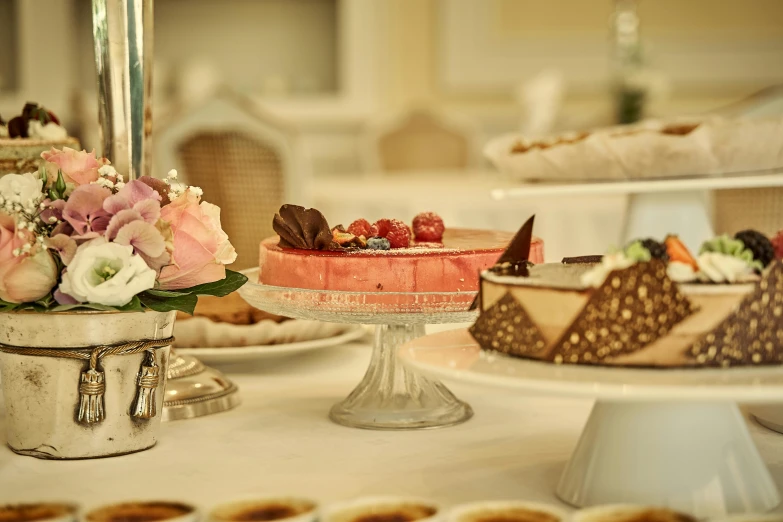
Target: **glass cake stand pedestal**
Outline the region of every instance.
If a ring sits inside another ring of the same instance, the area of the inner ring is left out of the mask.
[[[737,402],[771,404],[783,402],[783,368],[774,366],[721,369],[636,369],[554,364],[483,352],[465,329],[459,329],[431,335],[414,340],[400,348],[399,356],[406,365],[429,376],[483,389],[490,387],[506,390],[509,401],[512,394],[533,394],[595,399],[595,405],[556,489],[557,496],[566,503],[579,507],[621,503],[665,506],[701,517],[714,517],[737,513],[761,513],[775,508],[780,502],[779,492],[771,475],[754,444]]]
[[[424,335],[425,324],[463,323],[474,320],[477,313],[467,310],[475,296],[474,292],[419,293],[323,291],[271,286],[258,283],[258,268],[242,272],[250,279],[238,292],[251,305],[267,312],[293,318],[343,323],[375,324],[375,334],[373,351],[368,369],[363,379],[347,397],[332,407],[329,416],[333,422],[349,427],[382,430],[402,430],[436,428],[454,425],[467,421],[473,414],[471,407],[458,399],[442,384],[402,365],[395,355],[402,344]]]

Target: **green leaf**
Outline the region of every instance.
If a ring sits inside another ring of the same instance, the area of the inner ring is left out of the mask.
[[[178,290],[181,292],[197,295],[208,295],[222,297],[227,295],[235,291],[246,283],[248,279],[244,274],[226,269],[226,277],[218,281],[195,286],[190,288]]]
[[[139,295],[141,303],[148,308],[159,312],[180,311],[193,315],[198,300],[197,296],[192,294],[185,294],[174,297],[165,297],[152,294],[150,290]]]
[[[177,297],[191,294],[189,293],[191,292],[175,291],[165,290],[153,289],[149,289],[145,293],[159,297]]]
[[[35,302],[35,304],[46,309],[47,308],[51,307],[51,305],[55,302],[52,293],[48,294],[44,297]]]

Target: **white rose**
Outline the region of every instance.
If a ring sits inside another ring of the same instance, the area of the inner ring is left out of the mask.
[[[57,141],[66,139],[68,136],[66,129],[52,121],[44,125],[39,120],[30,120],[28,124],[28,136],[31,138],[36,138],[44,140]]]
[[[154,286],[156,278],[156,272],[147,266],[146,262],[138,255],[133,255],[133,247],[108,242],[103,238],[98,238],[79,246],[74,257],[63,275],[60,291],[71,296],[78,301],[111,306],[123,306],[129,303],[134,296]]]
[[[10,174],[0,177],[0,194],[5,201],[16,202],[25,205],[36,200],[42,196],[43,181],[37,174],[27,173],[25,174]]]

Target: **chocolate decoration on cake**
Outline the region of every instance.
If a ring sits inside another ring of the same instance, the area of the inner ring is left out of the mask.
[[[315,209],[306,209],[300,206],[284,204],[280,209],[279,213],[274,216],[273,223],[273,229],[280,237],[279,246],[286,248],[291,248],[309,250],[334,250],[340,247],[333,240],[331,228],[322,213]]]
[[[524,308],[510,293],[506,293],[500,300],[484,311],[477,320],[469,329],[470,333],[483,349],[523,357],[542,358],[546,351],[547,344],[537,326],[530,318]]]
[[[652,260],[611,272],[603,284],[594,291],[585,306],[555,344],[548,358],[556,363],[571,363],[594,364],[607,358],[636,352],[669,333],[672,328],[695,311],[691,303],[679,290],[666,274],[666,264],[659,260]]]
[[[589,256],[568,257],[562,258],[562,264],[596,264],[601,262],[603,257],[602,255],[587,255]]]
[[[526,277],[529,275],[528,266],[535,214],[527,220],[513,238],[504,252],[496,262],[494,267],[490,268],[492,271],[495,267],[504,266],[508,267],[509,273],[504,275],[513,275],[521,277]],[[469,307],[469,310],[474,310],[478,308],[480,301],[480,291]]]
[[[686,356],[703,366],[711,366],[724,367],[740,365],[766,365],[783,363],[783,263],[775,261],[763,275],[761,280],[755,286],[754,291],[745,297],[737,308],[716,327],[693,344],[686,352]]]

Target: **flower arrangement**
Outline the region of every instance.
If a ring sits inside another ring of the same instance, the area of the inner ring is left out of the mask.
[[[192,314],[199,295],[223,296],[239,288],[248,279],[243,275],[226,269],[236,258],[236,253],[221,225],[219,207],[201,200],[201,188],[178,184],[176,171],[170,171],[165,180],[145,176],[128,182],[104,157],[67,148],[41,153],[44,163],[37,172],[5,175],[0,180],[0,311],[33,310],[42,312],[78,309],[140,311],[147,309],[163,312],[177,310]]]

